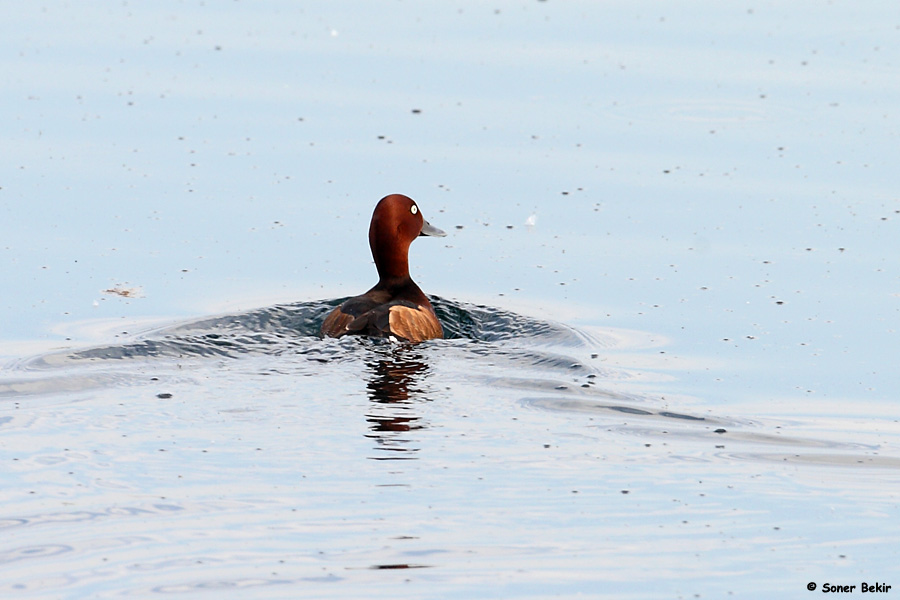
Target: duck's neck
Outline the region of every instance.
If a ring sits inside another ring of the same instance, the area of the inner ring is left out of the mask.
[[[376,265],[380,279],[373,289],[388,293],[393,298],[398,298],[410,301],[423,306],[430,306],[428,299],[416,283],[412,280],[408,270],[407,252],[403,252],[402,257],[398,255],[389,261],[380,256],[375,256]]]
[[[400,273],[387,273],[379,269],[379,278],[378,287],[382,289],[390,289],[404,287],[411,284],[415,285],[408,272]]]
[[[372,254],[379,277],[379,283],[388,286],[398,285],[410,280],[408,264],[408,245],[398,244],[386,245],[372,244]]]

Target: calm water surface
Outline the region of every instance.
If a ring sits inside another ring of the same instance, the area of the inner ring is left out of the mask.
[[[316,325],[335,302],[294,304],[164,327],[124,343],[41,355],[12,364],[3,383],[5,478],[5,590],[32,597],[192,594],[249,588],[248,597],[344,596],[408,594],[414,597],[601,595],[669,596],[790,590],[797,580],[860,576],[874,565],[889,575],[896,557],[896,496],[889,482],[900,467],[900,455],[887,449],[894,435],[870,423],[865,431],[847,431],[847,423],[814,418],[790,420],[723,412],[695,399],[646,392],[647,387],[665,390],[669,377],[652,369],[603,366],[654,343],[638,332],[597,329],[587,332],[487,308],[434,299],[451,338],[413,346],[366,339],[319,340]]]
[[[900,199],[894,158],[900,132],[900,10],[891,2],[856,3],[456,2],[422,6],[405,3],[165,2],[150,5],[13,1],[1,6],[0,267],[0,596],[14,598],[551,598],[793,598],[807,595],[806,585],[885,583],[900,591],[900,372],[896,367],[900,313]],[[412,346],[360,339],[322,340],[316,334],[321,317],[341,298],[375,283],[365,235],[374,202],[391,191],[410,194],[448,238],[414,243],[412,275],[433,297],[449,338]]]

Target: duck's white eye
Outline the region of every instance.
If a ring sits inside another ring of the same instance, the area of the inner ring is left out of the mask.
[[[416,205],[412,205],[410,209],[410,210],[413,215],[417,214],[418,210],[417,206]]]

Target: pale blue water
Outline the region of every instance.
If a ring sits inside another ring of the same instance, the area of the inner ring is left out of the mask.
[[[809,584],[899,583],[900,427],[897,324],[900,319],[900,199],[894,159],[900,131],[900,10],[893,3],[566,3],[550,1],[432,4],[336,2],[310,7],[291,2],[8,3],[0,7],[3,130],[0,139],[0,357],[0,592],[14,598],[218,597],[608,598],[799,597]],[[375,281],[365,235],[374,202],[392,191],[415,197],[428,220],[451,234],[412,245],[412,276],[433,295],[452,339],[405,347],[363,340],[319,340],[317,321],[335,298],[364,291]]]

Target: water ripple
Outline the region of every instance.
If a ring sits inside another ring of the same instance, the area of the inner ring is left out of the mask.
[[[601,331],[585,332],[556,322],[537,319],[502,309],[431,297],[445,331],[445,339],[418,344],[397,344],[381,339],[353,337],[321,339],[318,332],[322,319],[344,299],[293,303],[177,323],[147,331],[126,342],[50,353],[17,362],[0,383],[0,398],[57,394],[72,402],[74,393],[162,382],[170,386],[197,378],[198,387],[205,387],[213,368],[217,377],[234,370],[237,382],[263,374],[293,386],[291,376],[346,380],[364,379],[370,403],[366,412],[367,436],[373,441],[376,460],[414,460],[419,449],[417,433],[433,426],[418,404],[446,397],[432,381],[477,387],[479,393],[498,389],[500,397],[513,397],[526,407],[566,414],[630,419],[628,431],[658,436],[662,430],[676,429],[683,437],[719,435],[727,431],[729,443],[747,446],[729,456],[768,457],[760,448],[772,444],[795,448],[827,447],[848,453],[841,461],[854,460],[860,449],[799,435],[789,438],[773,423],[735,419],[710,413],[696,414],[671,406],[661,395],[627,391],[629,382],[665,381],[669,375],[651,370],[603,367],[594,359],[629,346],[626,338]],[[28,426],[5,416],[0,425],[10,428]],[[859,464],[887,464],[891,461],[864,459]],[[66,518],[96,518],[87,513]],[[154,368],[152,379],[146,374],[149,367]],[[171,398],[171,394],[161,393],[159,399]],[[14,526],[14,520],[0,526]]]
[[[0,552],[0,564],[5,564],[24,560],[28,560],[58,555],[73,551],[73,547],[68,545],[58,544],[45,544],[41,545],[26,546],[5,551]]]
[[[361,346],[376,350],[387,341],[356,338],[322,339],[317,332],[325,315],[344,299],[294,303],[179,323],[145,332],[129,342],[47,353],[14,363],[8,371],[22,375],[0,381],[0,397],[56,393],[71,393],[99,387],[125,386],[145,383],[145,378],[127,369],[130,364],[163,364],[159,360],[202,361],[211,359],[232,360],[254,356],[289,356],[294,369],[304,362],[313,372],[319,364],[359,361],[360,353],[353,351]],[[582,360],[553,349],[583,350],[612,345],[612,340],[584,333],[561,324],[531,318],[508,311],[433,297],[435,309],[444,326],[446,339],[432,342],[463,352],[466,359],[481,361],[486,357],[505,360],[507,367],[587,372],[591,369]]]

